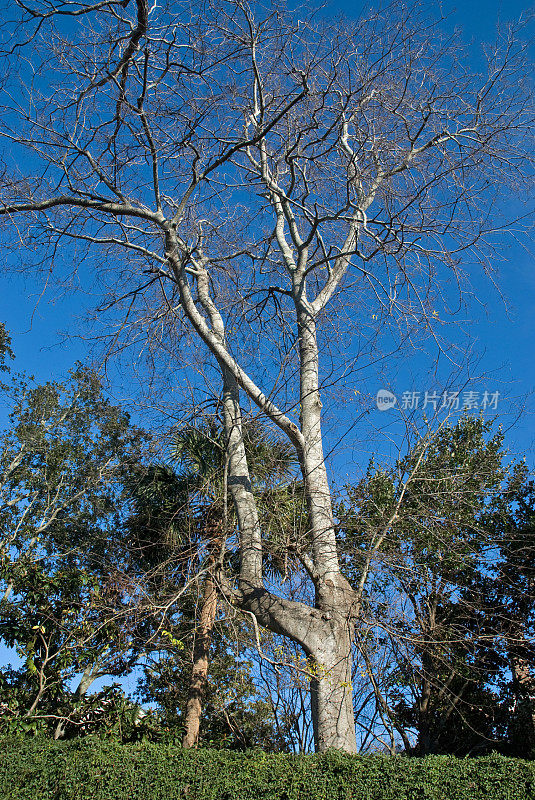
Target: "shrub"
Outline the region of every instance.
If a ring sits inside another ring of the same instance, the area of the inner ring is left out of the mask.
[[[267,754],[258,750],[241,753],[204,749],[186,752],[179,745],[143,742],[125,744],[89,737],[68,742],[54,742],[37,737],[3,739],[0,760],[0,796],[8,800],[169,800],[535,800],[535,763],[495,755],[477,758],[458,759],[448,756],[434,756],[421,759],[409,759],[399,756],[350,756],[335,752],[314,756]]]

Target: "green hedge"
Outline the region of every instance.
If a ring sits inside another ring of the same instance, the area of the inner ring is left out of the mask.
[[[346,756],[334,752],[318,756],[268,755],[258,750],[243,754],[216,750],[185,751],[175,745],[147,743],[122,744],[89,738],[60,743],[37,739],[7,739],[0,742],[0,798],[7,800],[340,800],[535,800],[535,763],[495,755],[469,759],[438,756],[421,759],[381,756]]]

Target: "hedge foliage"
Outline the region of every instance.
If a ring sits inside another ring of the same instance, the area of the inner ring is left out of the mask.
[[[89,737],[62,743],[39,739],[10,738],[0,742],[0,797],[4,800],[177,800],[329,800],[535,800],[535,763],[495,755],[477,758],[456,759],[448,756],[435,756],[422,759],[382,756],[349,756],[334,752],[316,756],[269,755],[259,751],[240,753],[213,750],[185,751],[176,745],[147,743],[122,744]]]

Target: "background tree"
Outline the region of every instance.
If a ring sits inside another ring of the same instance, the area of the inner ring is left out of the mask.
[[[348,503],[340,508],[348,559],[346,568],[361,573],[359,562],[368,557],[378,531],[390,524],[380,553],[375,551],[365,606],[369,621],[367,634],[357,638],[357,647],[385,724],[409,753],[423,754],[440,752],[462,754],[507,747],[507,717],[511,708],[507,652],[514,645],[507,626],[512,625],[511,608],[503,595],[523,597],[524,608],[532,612],[533,593],[525,582],[529,567],[507,571],[506,564],[529,529],[529,522],[515,531],[516,504],[526,467],[506,468],[502,432],[492,433],[493,423],[465,416],[456,425],[443,427],[429,442],[420,442],[390,470],[380,470],[372,463],[367,477],[348,491]],[[373,649],[378,640],[389,653],[389,666],[383,675],[377,675],[378,654]],[[526,655],[530,650],[526,639],[518,644]],[[522,485],[525,499],[529,498],[529,484]],[[402,486],[403,504],[395,506]],[[416,744],[411,743],[411,731],[416,731]]]
[[[533,757],[535,753],[535,592],[534,575],[535,553],[535,484],[524,461],[515,466],[502,492],[496,496],[485,522],[498,550],[498,556],[488,573],[481,576],[485,594],[484,613],[494,624],[498,634],[497,657],[502,662],[501,689],[503,724],[509,752],[520,757]]]
[[[130,423],[128,415],[106,399],[97,377],[91,370],[78,365],[66,383],[52,382],[39,386],[18,376],[3,387],[3,396],[12,406],[8,424],[0,439],[0,494],[1,572],[0,636],[8,646],[15,647],[24,664],[17,670],[5,669],[3,679],[4,701],[15,716],[45,719],[61,735],[74,704],[83,699],[92,683],[104,675],[119,676],[129,671],[137,656],[131,600],[120,580],[126,557],[118,534],[125,501],[123,491],[126,475],[139,469],[147,450],[148,436]],[[73,694],[69,684],[78,675],[78,684]]]
[[[10,358],[14,358],[14,354],[11,348],[11,339],[3,323],[0,323],[0,369],[3,371],[7,371],[10,367],[5,363],[6,359],[6,356]]]

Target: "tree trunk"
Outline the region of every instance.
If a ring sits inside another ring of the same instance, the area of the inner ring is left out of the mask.
[[[173,264],[183,307],[194,327],[216,357],[223,377],[223,402],[228,462],[228,485],[237,515],[240,541],[240,573],[238,589],[233,596],[237,605],[255,616],[259,624],[278,634],[289,637],[303,648],[315,672],[311,685],[311,703],[317,751],[333,748],[354,754],[357,750],[351,687],[351,644],[357,596],[340,571],[330,492],[324,460],[321,425],[321,402],[319,390],[319,359],[315,318],[298,285],[300,279],[303,290],[304,273],[296,284],[294,297],[302,297],[296,304],[299,337],[300,373],[301,429],[278,411],[241,370],[233,365],[226,346],[224,322],[210,295],[210,284],[203,257],[197,261],[195,274],[198,297],[211,326],[199,312],[192,297],[183,262],[178,257],[178,243],[172,231],[167,229],[169,261]],[[315,607],[278,597],[265,588],[263,580],[262,555],[262,534],[245,451],[240,404],[240,384],[273,421],[285,431],[298,450],[305,488],[313,566],[311,573],[316,595]]]
[[[331,748],[339,749],[352,753],[357,752],[351,681],[353,629],[356,595],[340,571],[331,500],[331,494],[324,457],[321,421],[322,406],[319,388],[319,357],[315,319],[306,306],[297,301],[296,306],[299,338],[300,368],[301,428],[305,442],[301,458],[301,463],[307,501],[308,518],[315,572],[316,608],[322,611],[326,629],[310,651],[318,673],[311,682],[311,704],[316,750],[321,751]],[[296,290],[294,297],[302,295]]]
[[[326,637],[316,645],[314,654],[311,659],[314,676],[310,683],[312,716],[315,746],[316,751],[320,752],[330,749],[337,749],[352,753],[357,753],[351,678],[351,652],[352,638],[347,624],[344,629],[334,625],[331,629],[331,635]]]
[[[433,690],[432,677],[434,675],[439,674],[439,669],[424,645],[424,649],[421,656],[422,660],[422,677],[420,683],[420,694],[417,704],[417,723],[418,737],[416,749],[419,756],[430,755],[433,751],[433,743],[431,733],[431,699]],[[430,632],[427,630],[422,632],[429,638]]]
[[[208,566],[205,581],[198,629],[196,633],[193,654],[193,662],[184,717],[185,721],[185,730],[182,742],[184,748],[196,747],[198,743],[203,703],[206,692],[209,668],[211,638],[216,618],[218,596],[215,575],[216,565],[223,555],[226,518],[222,519],[220,511],[216,506],[212,506],[206,516],[204,535],[209,547]]]
[[[193,656],[193,663],[185,712],[185,730],[182,742],[184,748],[191,748],[197,746],[199,735],[203,701],[205,696],[208,676],[210,643],[216,616],[217,602],[217,591],[211,567],[205,581],[199,627],[195,640]]]
[[[74,696],[78,700],[84,697],[95,680],[101,675],[98,670],[98,661],[97,664],[88,665],[84,670]],[[67,718],[61,718],[58,722],[54,731],[53,739],[56,740],[63,738],[67,727]]]

